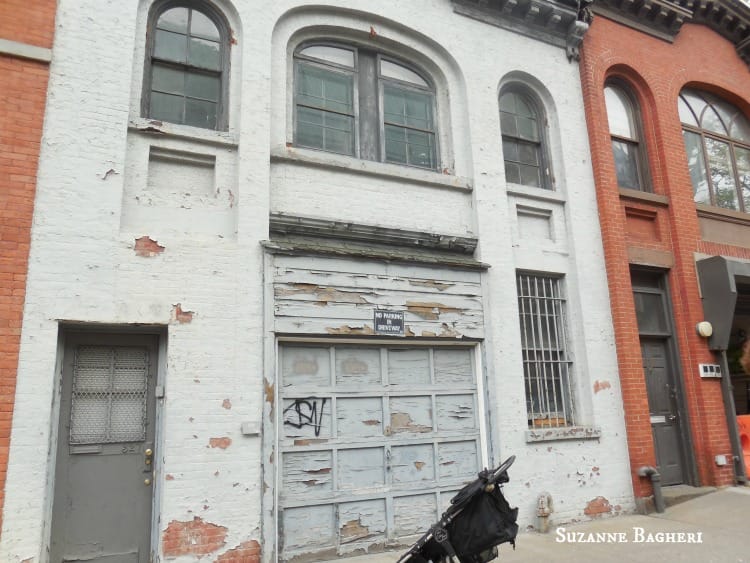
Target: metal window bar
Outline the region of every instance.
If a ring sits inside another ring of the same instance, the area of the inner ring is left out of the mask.
[[[146,349],[98,346],[83,346],[76,349],[73,377],[72,401],[70,417],[70,444],[113,443],[145,440],[148,353]]]
[[[530,427],[550,427],[567,426],[573,424],[573,399],[570,381],[570,362],[568,358],[565,310],[565,300],[561,292],[561,280],[553,277],[518,273],[517,281],[526,395]]]

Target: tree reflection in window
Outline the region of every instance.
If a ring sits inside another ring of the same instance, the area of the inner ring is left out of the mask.
[[[726,209],[750,212],[750,122],[738,108],[711,94],[691,89],[683,89],[678,100],[678,108],[683,127],[683,134],[694,195],[694,201]]]

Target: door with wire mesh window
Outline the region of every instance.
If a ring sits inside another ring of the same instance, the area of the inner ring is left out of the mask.
[[[145,563],[150,560],[150,542],[154,448],[154,388],[156,376],[157,337],[145,335],[108,335],[79,333],[67,335],[64,351],[50,555],[51,563],[95,560],[104,563]]]

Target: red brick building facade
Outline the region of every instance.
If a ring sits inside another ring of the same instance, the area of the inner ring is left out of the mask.
[[[56,4],[56,0],[38,0],[32,3],[20,0],[3,0],[0,4],[0,511],[5,497],[5,486],[19,349],[37,168],[40,149],[53,36]]]
[[[653,2],[649,11],[637,14],[606,0],[593,5],[594,17],[582,45],[581,72],[609,284],[628,437],[635,498],[644,499],[652,493],[651,482],[637,471],[646,465],[658,468],[665,484],[727,485],[744,478],[744,470],[736,459],[737,440],[734,416],[747,412],[747,380],[741,376],[730,378],[736,390],[732,396],[729,378],[700,376],[701,363],[726,367],[728,358],[747,332],[746,275],[750,260],[750,187],[744,165],[746,136],[737,146],[727,138],[736,137],[734,132],[721,135],[703,131],[699,122],[693,137],[685,100],[705,99],[735,109],[732,125],[750,115],[750,74],[745,51],[750,11],[741,3]],[[729,276],[737,291],[726,294],[712,291],[704,267],[716,262],[738,266],[740,274]],[[727,177],[721,177],[713,149],[730,147]],[[735,300],[727,315],[712,316],[711,298]],[[700,337],[695,325],[707,319],[715,325],[713,338]],[[712,197],[702,191],[709,183],[700,173],[701,158],[708,163]],[[688,157],[685,139],[704,139],[702,146]],[[721,191],[725,182],[734,182],[737,195]]]

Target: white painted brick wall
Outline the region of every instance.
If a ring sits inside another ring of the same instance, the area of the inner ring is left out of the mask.
[[[170,521],[200,518],[229,528],[226,548],[261,537],[263,488],[262,457],[261,438],[240,435],[241,422],[261,420],[264,375],[274,368],[268,353],[268,299],[264,299],[263,254],[258,242],[267,238],[269,209],[431,231],[480,236],[479,259],[493,266],[484,277],[485,321],[484,363],[491,401],[491,446],[496,458],[517,454],[508,496],[521,507],[521,525],[533,525],[536,496],[546,490],[554,496],[554,523],[582,517],[587,502],[601,495],[626,512],[633,507],[621,398],[577,65],[567,61],[563,50],[454,14],[448,0],[381,0],[373,14],[373,3],[360,0],[313,2],[282,0],[215,2],[225,8],[237,42],[232,54],[230,132],[219,136],[227,147],[189,139],[166,141],[203,154],[218,153],[217,176],[235,196],[235,236],[185,235],[165,214],[162,232],[140,232],[122,220],[124,196],[142,176],[151,139],[128,128],[138,122],[147,1],[60,0],[38,185],[0,554],[4,561],[45,560],[54,465],[49,453],[56,434],[58,321],[167,325],[167,368],[156,488],[160,535]],[[376,29],[376,44],[404,46],[430,62],[439,80],[443,160],[452,173],[473,183],[473,192],[432,187],[406,179],[402,183],[340,169],[334,172],[270,162],[271,150],[283,151],[291,130],[287,85],[290,66],[289,43],[300,30],[314,24],[338,25],[357,39]],[[525,443],[526,419],[515,286],[515,268],[553,271],[566,276],[581,416],[603,430],[600,441]],[[497,100],[503,77],[525,74],[534,77],[549,116],[552,163],[563,203],[531,200],[522,192],[509,198],[504,178]],[[554,244],[518,239],[513,202],[552,208],[559,237]],[[135,256],[134,239],[147,234],[166,249],[151,259]],[[190,324],[173,323],[172,312],[175,304],[195,313]],[[231,437],[228,449],[207,448],[210,437]],[[594,382],[606,381],[611,387],[594,394]]]

